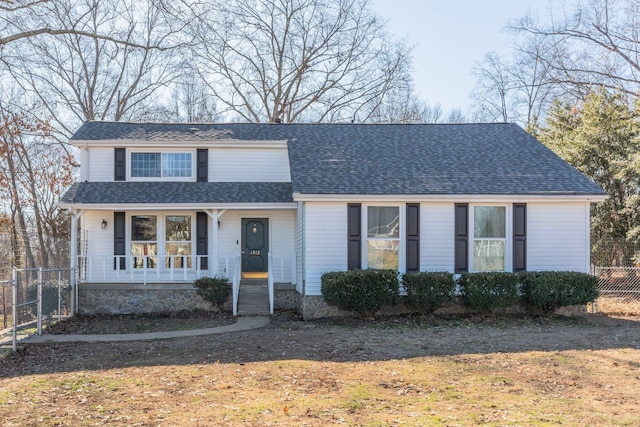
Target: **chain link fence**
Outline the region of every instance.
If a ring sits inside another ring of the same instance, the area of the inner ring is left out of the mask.
[[[593,268],[593,274],[598,277],[600,296],[593,306],[593,310],[607,314],[640,315],[640,241],[628,241],[624,239],[601,239],[592,241],[591,257]]]
[[[29,335],[35,333],[41,334],[43,326],[71,315],[71,269],[20,269],[14,268],[10,279],[0,280],[1,315],[2,328],[0,328],[0,344],[5,345],[11,342],[14,352],[16,348],[17,335]]]

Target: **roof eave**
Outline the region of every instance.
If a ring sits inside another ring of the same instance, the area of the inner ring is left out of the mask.
[[[404,202],[408,201],[439,202],[568,202],[600,202],[606,200],[609,196],[601,194],[569,193],[539,193],[517,194],[309,194],[293,192],[293,200],[297,202],[312,201],[385,201]]]
[[[250,210],[271,210],[294,209],[298,206],[296,202],[284,202],[246,203],[199,203],[195,204],[143,203],[120,203],[116,204],[100,203],[70,203],[60,202],[58,206],[62,209],[73,210],[100,210],[113,211],[117,210],[128,211],[147,211],[151,210],[156,211],[187,211],[211,209]]]

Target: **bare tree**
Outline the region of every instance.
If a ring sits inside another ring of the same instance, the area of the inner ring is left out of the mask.
[[[528,36],[522,41],[514,43],[512,53],[509,57],[501,56],[494,52],[487,54],[482,62],[475,64],[473,71],[476,80],[476,84],[471,94],[475,119],[485,121],[517,122],[523,125],[526,129],[531,130],[538,127],[554,96],[558,95],[557,84],[552,81],[548,65],[555,54],[554,49],[548,45],[548,40],[535,36]]]
[[[26,265],[30,266],[39,265],[46,267],[50,265],[51,258],[56,258],[58,254],[52,248],[52,240],[61,235],[60,222],[64,220],[57,205],[60,196],[73,180],[72,158],[51,138],[51,127],[49,123],[25,112],[16,113],[0,105],[0,185],[0,194],[7,204],[3,207],[10,212],[13,240],[13,260],[19,262],[24,256]]]
[[[149,48],[150,47],[161,49],[166,48],[161,45],[150,46],[145,44],[139,44],[131,40],[121,39],[106,33],[101,33],[97,34],[72,27],[59,27],[42,23],[38,24],[29,18],[37,15],[41,16],[46,15],[51,8],[55,8],[56,0],[0,0],[0,11],[3,12],[0,16],[0,49],[5,45],[25,39],[41,36],[50,36],[75,35],[112,42],[133,47]]]
[[[482,62],[474,65],[472,72],[476,80],[476,85],[470,96],[475,101],[474,105],[476,120],[496,122],[494,121],[508,122],[512,115],[512,110],[510,98],[511,93],[514,89],[514,84],[511,79],[509,68],[504,59],[495,52],[489,52],[484,58]]]
[[[156,8],[153,1],[135,2],[127,0],[55,0],[48,4],[47,14],[30,16],[34,26],[54,26],[62,28],[74,28],[93,35],[107,33],[118,39],[131,42],[125,45],[98,38],[71,33],[54,38],[27,38],[4,48],[5,60],[14,79],[26,92],[34,95],[46,108],[56,130],[64,137],[69,136],[80,123],[87,120],[125,120],[134,118],[157,104],[160,92],[176,75],[175,61],[171,55],[172,51],[161,51],[151,47],[163,43],[174,35],[173,31],[165,21],[160,9]]]
[[[196,50],[198,69],[208,84],[223,114],[229,113],[244,120],[253,122],[281,120],[286,122],[301,121],[344,121],[367,117],[407,75],[410,50],[404,43],[393,43],[385,31],[385,23],[371,11],[368,0],[336,0],[328,2],[319,0],[231,0],[215,8],[209,3],[202,8],[192,7],[197,17],[197,31],[200,41]]]
[[[219,115],[217,112],[215,100],[209,88],[201,78],[197,71],[192,68],[191,64],[185,62],[181,67],[183,71],[175,83],[173,91],[171,107],[171,117],[173,121],[191,123],[198,123],[214,122],[219,120]]]
[[[511,29],[521,33],[531,34],[547,40],[547,47],[554,50],[552,55],[541,55],[539,59],[548,61],[545,65],[549,68],[552,81],[576,98],[584,99],[591,89],[599,86],[624,92],[631,95],[637,94],[640,87],[640,0],[584,0],[577,2],[573,8],[564,7],[549,12],[549,16],[541,22],[531,14],[511,24]]]

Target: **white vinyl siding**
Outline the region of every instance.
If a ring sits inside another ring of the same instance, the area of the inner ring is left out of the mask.
[[[86,211],[80,219],[82,232],[78,236],[79,240],[81,241],[79,255],[86,255],[90,257],[108,257],[110,261],[113,256],[114,228],[114,214],[110,211]],[[103,219],[107,221],[107,229],[101,229]]]
[[[589,207],[587,203],[582,202],[578,203],[527,203],[527,270],[531,271],[554,270],[567,270],[589,273],[589,255],[588,250],[590,242],[589,220]]]
[[[108,182],[114,180],[114,148],[108,148],[98,147],[87,150],[83,157],[85,157],[81,166],[86,177],[85,179],[91,182]]]
[[[209,181],[214,182],[291,182],[288,153],[287,149],[267,149],[253,148],[249,149],[229,148],[215,148],[209,150]]]
[[[420,271],[454,271],[454,203],[422,203],[420,209]]]
[[[333,271],[347,271],[347,203],[305,202],[305,217],[306,233],[305,237],[306,249],[305,259],[306,265],[306,295],[321,295],[321,275],[326,272]]]

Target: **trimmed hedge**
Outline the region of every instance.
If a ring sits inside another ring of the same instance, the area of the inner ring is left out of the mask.
[[[321,277],[321,291],[326,303],[337,307],[343,310],[353,311],[364,318],[371,317],[384,305],[397,304],[399,297],[399,291],[398,272],[394,270],[378,270],[368,269],[366,270],[352,270],[344,272],[326,272]]]
[[[221,313],[224,309],[224,305],[231,295],[232,291],[232,286],[226,277],[202,277],[194,281],[194,286],[198,295],[218,308]]]
[[[447,272],[412,272],[403,274],[403,284],[407,294],[407,306],[422,314],[430,314],[450,300],[455,292],[456,284],[452,274]]]
[[[485,313],[493,313],[496,309],[511,306],[518,302],[518,283],[519,277],[517,273],[501,272],[481,272],[477,273],[463,273],[458,280],[460,286],[464,297],[465,304],[472,308]]]
[[[522,298],[521,303],[527,309],[545,316],[550,316],[560,307],[576,305],[583,305],[594,301],[600,296],[597,288],[598,282],[597,277],[583,273],[563,271],[543,271],[541,272],[527,272],[521,273],[520,278]]]

